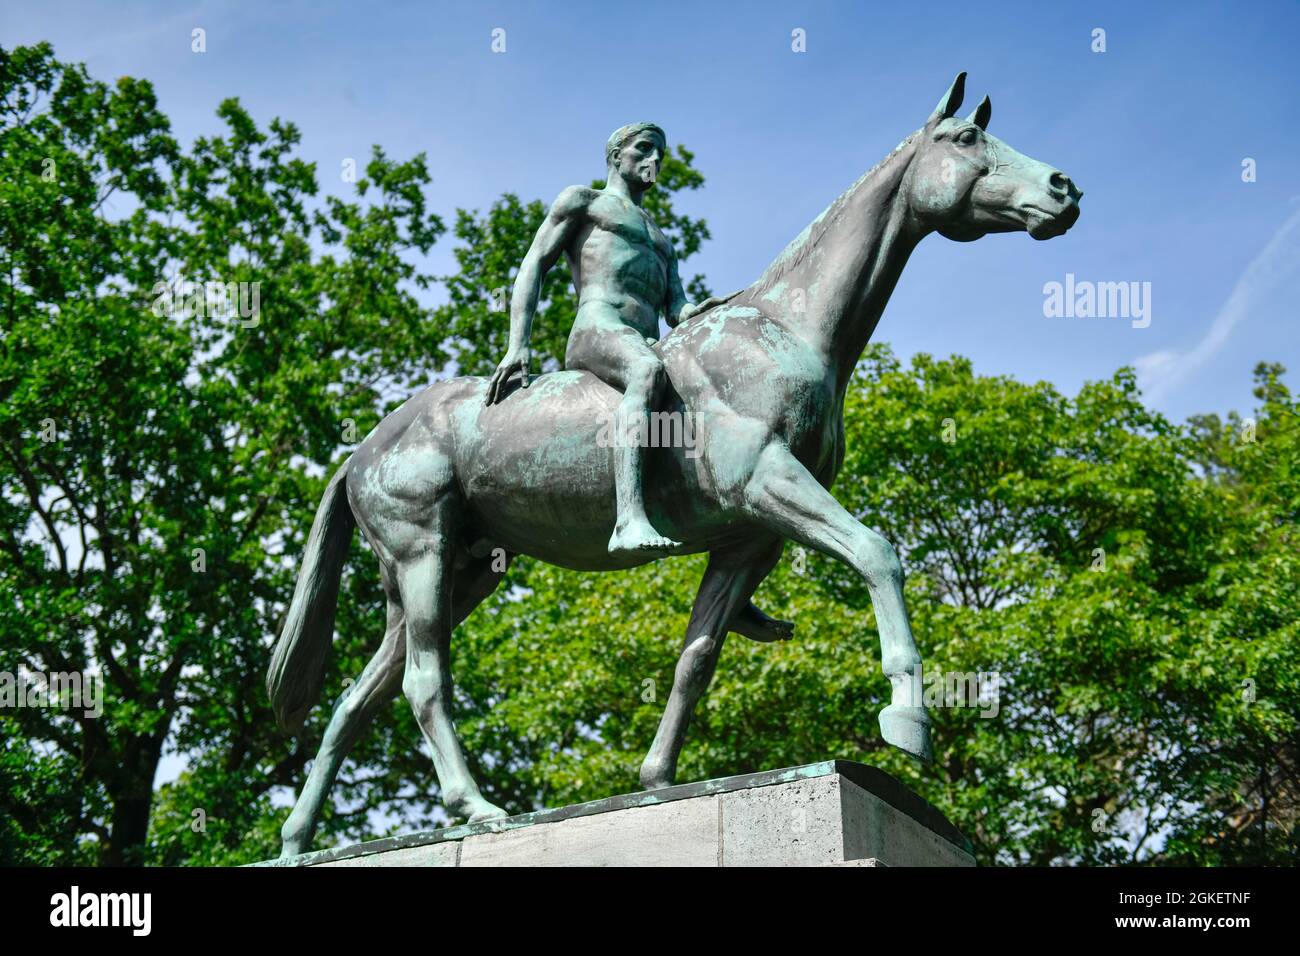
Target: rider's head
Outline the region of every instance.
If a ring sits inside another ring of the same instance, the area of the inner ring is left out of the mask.
[[[655,124],[642,122],[621,127],[610,136],[606,145],[607,179],[616,174],[620,175],[630,188],[640,191],[648,189],[657,180],[667,148],[666,136],[661,128]]]

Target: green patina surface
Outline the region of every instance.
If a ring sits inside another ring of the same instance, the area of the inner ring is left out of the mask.
[[[840,775],[867,790],[924,825],[963,850],[970,852],[971,844],[935,808],[883,771],[852,761],[828,760],[796,767],[713,779],[646,792],[625,794],[561,808],[542,810],[481,823],[414,832],[410,834],[251,864],[256,867],[279,866],[309,866],[436,843],[455,842],[483,834],[498,833],[633,808],[657,805],[727,793],[782,785],[804,780]]]
[[[607,187],[565,189],[549,214],[519,272],[512,299],[510,351],[489,381],[436,383],[383,421],[332,479],[310,535],[297,590],[274,654],[267,687],[281,724],[292,728],[318,697],[343,561],[355,522],[383,561],[392,618],[403,621],[335,710],[303,793],[283,829],[285,854],[293,857],[308,846],[332,781],[376,699],[404,690],[430,747],[449,812],[482,827],[525,826],[577,811],[570,808],[485,823],[507,814],[481,797],[451,722],[449,651],[452,606],[467,613],[499,584],[503,570],[485,559],[449,572],[463,545],[447,528],[489,549],[589,570],[617,570],[678,553],[711,553],[664,714],[639,776],[647,794],[613,799],[631,807],[673,799],[669,789],[692,713],[710,680],[727,632],[763,641],[788,638],[792,624],[767,619],[749,601],[788,540],[829,555],[859,574],[868,587],[880,635],[882,668],[892,685],[891,703],[878,715],[883,740],[924,761],[930,758],[930,724],[915,679],[921,659],[904,606],[900,563],[888,541],[856,520],[825,490],[843,454],[840,439],[844,388],[916,244],[932,233],[964,242],[997,232],[1024,231],[1037,240],[1063,235],[1078,218],[1080,191],[1060,170],[1024,156],[985,132],[992,111],[987,98],[965,119],[958,117],[966,75],[959,75],[924,125],[825,209],[747,290],[697,306],[685,302],[671,245],[640,206],[667,148],[662,130],[644,123],[622,128],[611,140]],[[564,371],[520,382],[528,372],[528,336],[542,275],[563,255],[582,263],[579,301]],[[621,420],[638,423],[670,397],[705,426],[690,457],[680,448],[660,449],[655,487],[642,486],[643,447],[632,441],[610,450],[596,439],[616,393]],[[659,534],[647,519],[646,498],[657,520],[674,513],[673,540]],[[654,349],[646,342],[662,315],[675,329]],[[778,773],[825,774],[828,763]]]

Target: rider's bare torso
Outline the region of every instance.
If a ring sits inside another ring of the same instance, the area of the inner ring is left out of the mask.
[[[618,194],[592,189],[582,189],[585,206],[585,220],[565,250],[579,298],[579,305],[573,331],[595,324],[602,326],[614,322],[638,332],[644,339],[656,340],[659,334],[659,316],[666,308],[673,251],[669,241],[644,210]]]

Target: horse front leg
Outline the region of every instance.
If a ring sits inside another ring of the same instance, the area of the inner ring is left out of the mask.
[[[930,721],[923,704],[920,679],[921,659],[915,644],[903,599],[901,564],[894,549],[884,537],[858,523],[784,446],[775,442],[764,449],[746,492],[746,507],[750,514],[776,533],[838,559],[862,576],[868,588],[879,630],[883,671],[892,684],[891,702],[878,716],[885,741],[922,760],[931,760]]]
[[[694,709],[712,679],[727,631],[759,585],[779,560],[784,544],[778,539],[767,539],[759,545],[712,553],[693,606],[681,654],[675,672],[671,693],[652,745],[640,769],[640,782],[646,790],[670,786],[674,782],[677,762]]]

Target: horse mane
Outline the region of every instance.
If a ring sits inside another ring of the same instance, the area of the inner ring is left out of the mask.
[[[832,203],[813,223],[808,236],[791,255],[786,255],[796,237],[748,290],[759,296],[769,291],[771,287],[802,264],[841,216],[851,196],[880,170],[891,162],[903,151],[914,143],[921,131],[917,130],[905,138],[888,154],[866,172],[846,190],[837,197]]]

